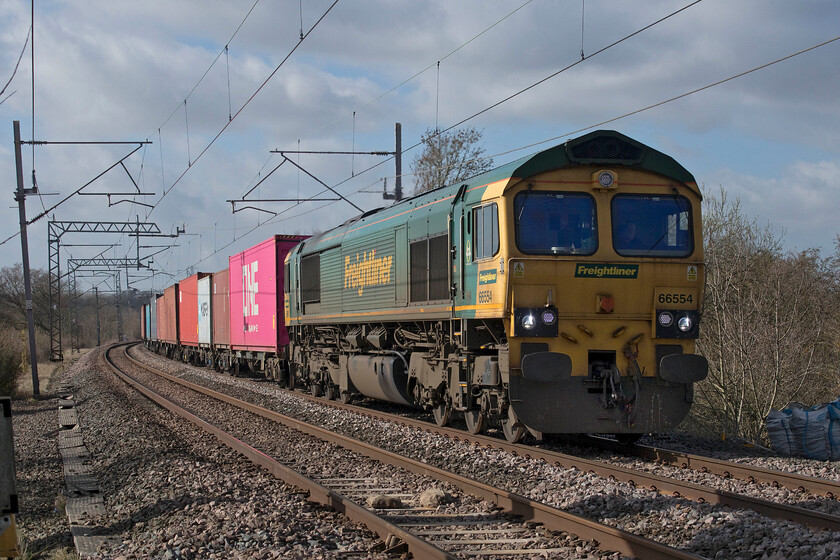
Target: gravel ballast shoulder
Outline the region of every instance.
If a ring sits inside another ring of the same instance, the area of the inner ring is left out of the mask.
[[[67,370],[62,379],[75,397],[86,446],[91,454],[91,467],[105,498],[107,515],[87,522],[123,544],[99,555],[108,558],[260,558],[331,558],[355,553],[367,557],[377,557],[366,553],[377,541],[376,536],[331,510],[306,501],[298,489],[289,486],[258,469],[212,438],[178,421],[143,398],[130,393],[121,382],[105,370],[100,351],[92,351]],[[61,506],[64,494],[64,477],[57,445],[57,398],[46,398],[40,401],[14,402],[13,415],[21,511],[18,520],[29,553],[73,547],[69,526]]]

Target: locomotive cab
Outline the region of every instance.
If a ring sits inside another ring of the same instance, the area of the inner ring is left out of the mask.
[[[510,279],[507,284],[509,301],[509,403],[518,421],[533,431],[550,433],[587,432],[633,434],[662,431],[677,425],[687,414],[693,398],[693,383],[705,378],[708,366],[704,358],[694,355],[703,285],[703,263],[700,233],[700,194],[691,176],[677,167],[642,165],[649,149],[627,138],[596,133],[565,145],[567,156],[578,165],[528,178],[506,190]]]

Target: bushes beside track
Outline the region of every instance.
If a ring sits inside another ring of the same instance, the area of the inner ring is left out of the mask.
[[[706,276],[703,316],[697,348],[709,361],[709,377],[695,386],[695,401],[691,415],[681,428],[715,437],[742,438],[768,444],[765,419],[772,409],[780,410],[795,401],[812,405],[821,403],[840,395],[840,236],[833,248],[807,249],[796,252],[783,250],[783,236],[769,225],[762,226],[744,214],[739,201],[729,200],[722,188],[719,193],[704,192],[703,222]]]
[[[27,337],[25,333],[9,328],[1,328],[0,333],[0,396],[13,396],[25,369],[29,364],[27,346]]]

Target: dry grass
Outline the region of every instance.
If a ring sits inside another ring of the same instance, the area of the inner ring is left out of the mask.
[[[74,353],[65,358],[65,362],[38,362],[37,373],[39,385],[39,391],[42,395],[50,388],[54,378],[55,378],[68,367],[91,349],[81,349],[78,353]],[[25,371],[18,381],[16,392],[18,398],[26,399],[33,398],[33,382],[32,378],[31,367],[27,364]]]
[[[48,551],[29,551],[25,543],[24,543],[18,560],[79,560],[80,556],[76,550],[68,548],[60,548]]]

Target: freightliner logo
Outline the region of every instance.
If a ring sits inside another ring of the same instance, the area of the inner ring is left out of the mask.
[[[595,265],[587,263],[577,263],[575,270],[575,277],[582,278],[607,278],[636,279],[638,275],[639,265],[607,264],[603,264]]]
[[[358,296],[362,295],[365,287],[389,284],[392,276],[391,272],[393,260],[393,255],[381,257],[376,257],[376,249],[369,252],[363,252],[361,257],[357,252],[354,263],[349,256],[345,256],[344,265],[344,289],[357,289]]]

